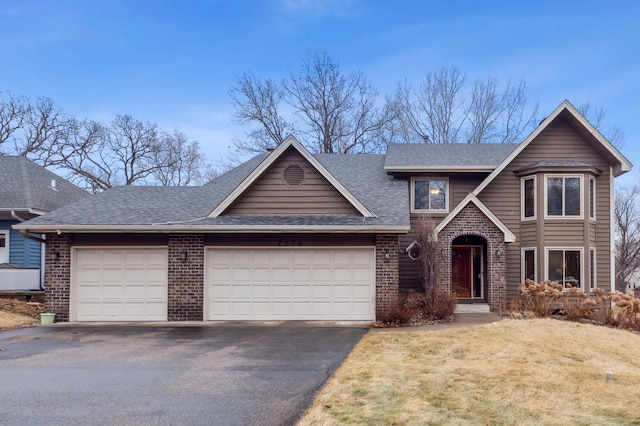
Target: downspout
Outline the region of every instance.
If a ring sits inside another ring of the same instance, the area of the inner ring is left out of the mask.
[[[45,270],[44,257],[44,250],[41,250],[40,275],[40,279],[39,286],[41,291],[44,291],[44,274]],[[27,239],[35,241],[42,244],[46,244],[46,239],[32,235],[27,230],[21,229],[20,232],[23,237]],[[24,222],[24,219],[19,216],[12,209],[11,216],[20,222]]]

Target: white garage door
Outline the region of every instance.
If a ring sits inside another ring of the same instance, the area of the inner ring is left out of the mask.
[[[74,302],[75,312],[72,312],[72,320],[81,321],[167,321],[167,249],[128,248],[126,249],[76,249],[74,257]]]
[[[209,320],[360,320],[367,321],[375,319],[375,261],[373,248],[216,248],[207,250],[207,316]]]

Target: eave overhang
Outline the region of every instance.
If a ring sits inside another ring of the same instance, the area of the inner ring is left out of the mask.
[[[299,233],[406,233],[410,230],[410,226],[361,225],[363,226],[341,225],[308,225],[304,226],[292,225],[185,225],[175,226],[164,224],[156,225],[38,225],[16,224],[13,228],[35,233],[108,233],[112,234],[131,233],[290,233],[294,232]]]

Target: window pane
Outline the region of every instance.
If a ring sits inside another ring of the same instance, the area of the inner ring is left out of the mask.
[[[429,181],[414,181],[414,209],[419,210],[428,209],[429,203]]]
[[[589,217],[594,219],[595,215],[595,182],[593,179],[589,179]]]
[[[446,181],[442,180],[436,181],[430,181],[430,209],[435,210],[445,210],[446,206],[446,198],[445,200],[446,192]]]
[[[6,239],[5,235],[1,234],[0,235],[0,248],[2,248],[6,247]]]
[[[563,250],[550,250],[548,253],[548,277],[550,281],[556,281],[563,284]]]
[[[533,250],[526,250],[524,253],[525,260],[524,258],[525,265],[524,267],[525,273],[525,279],[535,280],[535,258]]]
[[[565,253],[565,284],[574,287],[580,287],[580,251],[567,250]]]
[[[524,182],[524,217],[533,217],[535,213],[534,210],[534,179],[526,179]]]
[[[581,200],[580,193],[580,178],[565,178],[565,216],[580,216],[580,204]]]
[[[562,192],[563,178],[548,178],[547,185],[547,193],[548,215],[553,216],[561,216],[563,212],[562,211]]]
[[[591,288],[595,288],[596,286],[596,281],[595,277],[596,271],[596,267],[595,250],[591,249],[590,252],[590,284]]]

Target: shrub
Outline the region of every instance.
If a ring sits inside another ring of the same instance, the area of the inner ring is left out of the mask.
[[[559,283],[550,281],[544,281],[536,284],[533,280],[527,279],[524,283],[519,285],[522,314],[527,317],[548,317],[551,315],[553,302],[558,301],[562,296],[562,287]]]
[[[600,302],[596,296],[596,298],[592,298],[585,292],[579,288],[574,287],[570,287],[566,293],[565,293],[561,303],[562,305],[561,313],[565,315],[568,320],[573,321],[580,321],[586,319],[590,319],[600,311],[597,308]]]

